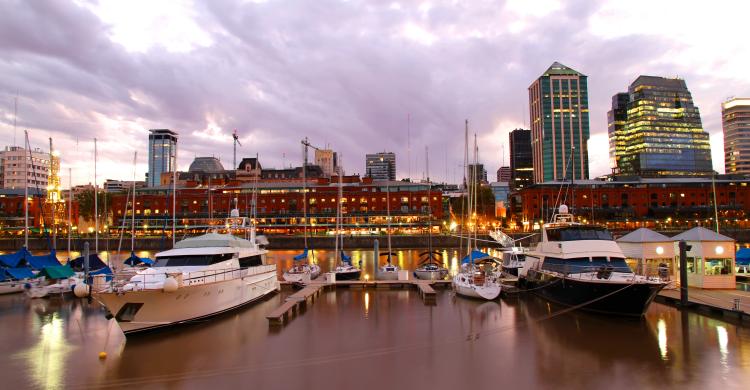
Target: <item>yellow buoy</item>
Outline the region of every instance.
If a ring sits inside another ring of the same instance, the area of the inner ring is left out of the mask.
[[[106,359],[107,355],[107,353],[105,352],[100,352],[99,355],[99,359],[102,360]]]

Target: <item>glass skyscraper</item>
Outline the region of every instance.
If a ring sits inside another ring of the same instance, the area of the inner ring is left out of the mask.
[[[747,175],[750,174],[750,98],[734,98],[728,100],[722,104],[722,116],[724,139],[725,169],[725,173],[730,174],[734,173]]]
[[[389,180],[393,181],[396,180],[396,157],[394,152],[381,152],[373,154],[366,154],[366,176],[370,177],[374,180]]]
[[[643,177],[696,176],[709,175],[713,172],[708,132],[703,131],[699,110],[694,105],[691,95],[683,79],[648,76],[640,76],[629,86],[626,117],[624,126],[617,124],[622,118],[613,114],[610,121],[610,144],[614,146],[616,170],[620,175],[635,175]],[[617,94],[613,99],[613,113],[621,111],[621,94]]]
[[[149,152],[147,186],[151,187],[161,185],[161,174],[165,172],[172,172],[176,167],[177,139],[178,134],[172,130],[166,129],[151,129],[149,136]]]
[[[510,187],[511,191],[519,190],[533,182],[533,169],[531,139],[531,131],[523,129],[515,129],[509,133],[510,157]]]
[[[588,179],[589,173],[587,144],[589,137],[589,117],[587,83],[587,76],[555,61],[529,88],[529,98],[534,182],[538,183],[552,180]]]
[[[610,166],[616,173],[619,159],[624,153],[624,143],[622,139],[627,121],[627,105],[629,101],[629,97],[628,93],[618,93],[612,97],[612,109],[607,113],[608,121],[609,154],[610,160]]]

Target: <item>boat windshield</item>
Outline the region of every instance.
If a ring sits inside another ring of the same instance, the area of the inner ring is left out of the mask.
[[[552,257],[545,257],[542,269],[550,271],[568,274],[575,273],[597,272],[602,269],[608,269],[614,272],[632,273],[632,271],[623,258],[613,257],[595,257],[591,258],[587,257],[564,259]]]
[[[612,241],[613,239],[611,234],[606,228],[589,226],[571,226],[573,227],[555,228],[551,228],[546,231],[548,241],[566,241],[589,240],[605,240]]]
[[[226,253],[224,254],[202,255],[165,256],[157,257],[153,267],[167,267],[190,266],[204,266],[214,264],[233,258],[233,253]]]

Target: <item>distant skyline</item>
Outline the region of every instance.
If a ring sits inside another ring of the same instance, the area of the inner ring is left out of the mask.
[[[750,78],[746,77],[750,51],[742,38],[750,5],[745,1],[718,1],[687,6],[681,1],[540,1],[454,2],[311,1],[305,2],[216,0],[203,2],[103,1],[78,0],[73,2],[0,0],[0,146],[23,145],[23,131],[29,129],[32,147],[47,149],[50,136],[61,153],[62,183],[68,185],[67,170],[72,167],[74,185],[93,181],[93,137],[99,138],[98,179],[132,180],[132,152],[138,151],[137,179],[143,180],[147,169],[148,129],[167,128],[179,133],[178,169],[185,171],[195,156],[217,156],[227,168],[232,162],[232,130],[239,132],[238,160],[258,153],[264,168],[302,164],[301,138],[308,137],[313,145],[329,146],[339,153],[347,173],[365,174],[365,154],[385,150],[397,153],[399,179],[410,169],[414,180],[424,175],[425,145],[430,149],[430,176],[437,181],[460,182],[465,118],[478,137],[481,163],[492,173],[501,165],[502,148],[508,151],[508,133],[516,128],[529,128],[528,87],[556,60],[588,76],[590,118],[589,165],[592,178],[609,172],[607,116],[613,94],[623,90],[641,74],[685,78],[710,138],[714,170],[724,172],[721,103],[731,96],[750,97]],[[407,161],[407,115],[410,119],[411,161]],[[17,131],[14,127],[14,97],[18,96]]]

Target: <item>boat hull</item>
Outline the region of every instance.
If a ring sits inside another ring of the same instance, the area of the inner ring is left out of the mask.
[[[448,269],[442,269],[433,271],[429,270],[420,270],[418,269],[413,272],[415,277],[421,280],[444,280],[448,273]]]
[[[453,284],[454,291],[459,295],[470,298],[489,300],[494,300],[499,297],[501,290],[501,286],[497,284],[477,285],[467,283],[460,280],[460,274],[455,276],[452,284]]]
[[[640,317],[644,314],[657,294],[667,284],[661,283],[644,283],[612,282],[592,280],[578,280],[571,278],[564,278],[554,275],[530,270],[524,281],[525,288],[531,290],[536,294],[550,301],[567,306],[576,307],[582,305],[579,309],[598,313]]]
[[[300,283],[305,282],[306,276],[309,275],[309,279],[313,280],[319,277],[321,272],[321,268],[316,265],[312,265],[308,268],[309,272],[290,272],[288,271],[283,273],[282,278],[286,281],[296,283]]]
[[[270,271],[224,281],[180,287],[176,292],[165,292],[161,290],[144,290],[121,293],[111,292],[103,292],[95,293],[95,297],[103,303],[126,335],[164,327],[187,323],[220,314],[248,304],[279,290],[279,284],[274,266]]]
[[[16,281],[11,281],[7,282],[0,282],[0,295],[24,292],[24,285],[30,282]]]
[[[340,280],[360,280],[361,270],[357,270],[355,271],[351,271],[335,272],[335,277],[337,281]]]
[[[382,280],[398,280],[398,271],[384,271],[380,270],[377,276],[377,279]]]

